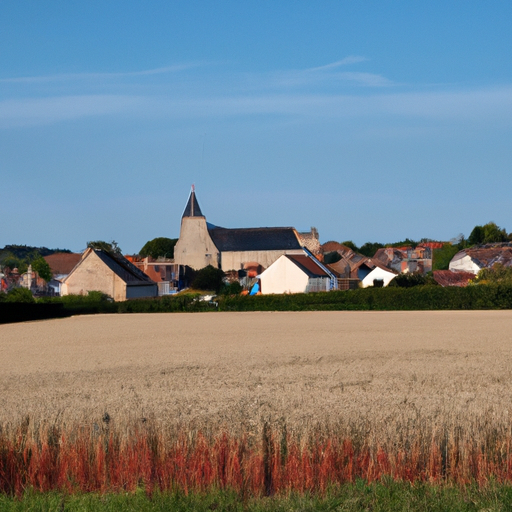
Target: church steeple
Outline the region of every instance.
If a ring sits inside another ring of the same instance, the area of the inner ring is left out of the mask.
[[[197,200],[195,192],[195,187],[196,186],[192,185],[192,189],[185,209],[183,213],[182,218],[187,217],[203,217],[202,213]]]

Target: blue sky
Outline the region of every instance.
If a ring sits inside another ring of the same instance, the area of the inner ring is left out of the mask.
[[[511,192],[512,186],[512,2],[440,1],[349,2],[345,1],[172,2],[94,1],[83,2],[11,0],[0,3],[0,166],[2,185],[0,245],[22,244],[82,250],[88,240],[116,240],[125,252],[137,252],[146,241],[158,236],[178,237],[181,215],[193,182],[206,220],[225,227],[292,226],[302,231],[316,225],[322,241],[339,240],[392,242],[408,237],[448,240],[491,220],[512,232]]]

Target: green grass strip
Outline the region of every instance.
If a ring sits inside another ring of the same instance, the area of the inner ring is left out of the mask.
[[[212,492],[204,494],[194,493],[187,495],[180,493],[155,493],[148,497],[142,489],[130,494],[86,494],[66,495],[58,493],[44,493],[28,492],[20,499],[0,495],[0,511],[74,512],[97,511],[101,512],[132,511],[148,512],[159,511],[195,511],[199,512],[224,511],[284,512],[299,511],[341,511],[345,512],[360,511],[385,512],[445,511],[455,512],[478,511],[505,511],[512,510],[512,486],[492,484],[482,488],[475,485],[462,488],[422,484],[414,485],[390,481],[383,483],[367,484],[360,480],[356,484],[343,486],[330,491],[324,497],[292,494],[287,496],[242,499],[239,495],[225,491]]]

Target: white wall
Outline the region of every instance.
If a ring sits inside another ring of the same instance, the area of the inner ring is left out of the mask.
[[[375,267],[362,281],[362,287],[364,288],[374,286],[374,281],[375,279],[379,280],[383,280],[384,286],[388,286],[389,282],[397,275],[392,272],[387,271],[379,267]]]
[[[470,256],[466,255],[462,257],[456,254],[449,264],[449,270],[461,271],[465,271],[470,272],[477,274],[481,269],[481,267],[475,263],[473,259]]]
[[[305,292],[309,278],[300,268],[283,255],[276,260],[271,266],[260,275],[261,294],[301,293]]]

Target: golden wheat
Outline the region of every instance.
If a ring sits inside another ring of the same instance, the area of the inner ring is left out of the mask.
[[[512,393],[512,311],[474,311],[470,312],[337,312],[98,315],[0,326],[0,424],[5,429],[18,425],[29,415],[32,424],[49,423],[90,426],[100,425],[106,412],[118,430],[146,421],[163,431],[185,426],[193,431],[216,432],[223,429],[235,435],[246,433],[258,437],[264,420],[277,425],[286,423],[289,432],[305,437],[319,428],[361,436],[381,444],[406,444],[421,432],[423,436],[458,435],[472,442],[488,442],[489,432],[510,433]]]

